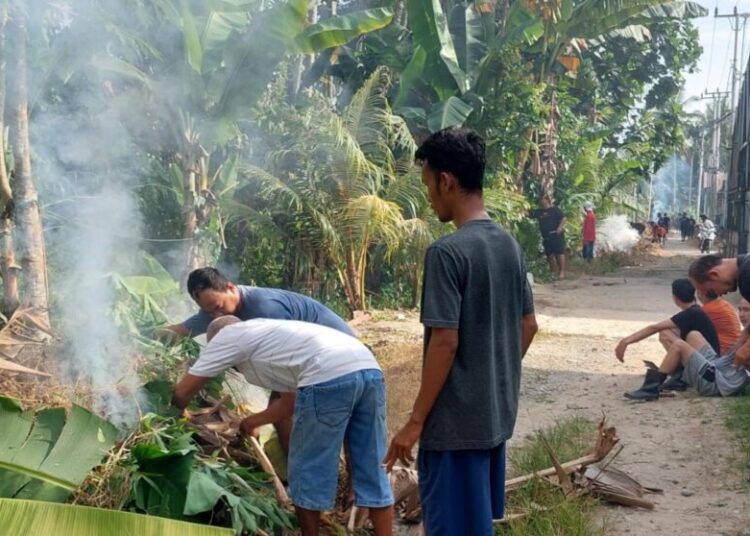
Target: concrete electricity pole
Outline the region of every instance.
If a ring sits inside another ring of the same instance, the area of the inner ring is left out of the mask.
[[[737,83],[741,78],[742,74],[738,64],[738,48],[740,29],[740,19],[743,19],[743,28],[746,23],[748,18],[750,18],[750,13],[738,13],[736,5],[731,14],[719,14],[718,7],[715,10],[715,18],[730,18],[730,24],[734,33],[734,44],[731,81],[731,94],[730,109],[735,110],[737,90],[736,89]],[[744,42],[743,44],[743,53],[744,51]],[[743,38],[744,41],[744,33]]]
[[[717,215],[718,207],[718,193],[717,189],[718,183],[718,174],[721,160],[720,156],[721,142],[721,124],[726,117],[723,117],[721,107],[723,100],[730,94],[727,92],[723,92],[718,91],[705,93],[703,97],[709,97],[713,98],[713,118],[711,122],[712,127],[711,131],[712,135],[711,143],[711,147],[709,155],[708,168],[710,179],[709,183],[711,188],[711,198],[706,198],[705,203],[706,206],[704,212],[708,214],[710,218],[715,219]],[[727,182],[725,179],[724,186],[724,197],[722,205],[722,221],[717,221],[721,226],[725,225],[726,212],[727,206]]]

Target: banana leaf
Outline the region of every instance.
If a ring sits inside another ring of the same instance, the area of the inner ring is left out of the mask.
[[[445,100],[437,103],[433,106],[427,120],[430,131],[435,132],[447,127],[456,126],[462,126],[474,108],[472,105],[457,97],[453,96]]]
[[[50,408],[38,412],[24,411],[17,400],[0,396],[0,497],[34,499],[59,502],[65,501],[84,480],[94,466],[98,465],[117,437],[117,430],[113,425],[76,404],[67,412],[62,408]]]
[[[197,73],[201,73],[203,60],[203,47],[201,43],[196,22],[190,10],[187,0],[181,0],[180,5],[186,61]]]
[[[409,26],[412,32],[413,43],[415,47],[420,47],[426,52],[426,61],[424,71],[424,81],[432,87],[442,100],[458,92],[463,93],[468,90],[466,75],[460,66],[446,16],[439,0],[407,0],[407,6]]]
[[[389,8],[374,8],[355,12],[329,18],[307,27],[295,38],[295,44],[298,52],[309,53],[318,52],[329,48],[343,45],[360,35],[381,29],[390,24],[393,18],[393,11]]]
[[[116,536],[127,535],[150,536],[230,536],[235,533],[230,529],[208,526],[126,512],[100,509],[82,506],[37,501],[0,498],[0,533],[11,534],[70,536]]]

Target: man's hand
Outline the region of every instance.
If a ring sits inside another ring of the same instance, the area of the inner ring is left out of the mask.
[[[391,471],[396,461],[400,461],[405,466],[409,466],[414,460],[412,449],[419,438],[423,429],[423,424],[410,420],[394,437],[391,442],[389,449],[383,461],[387,472]]]
[[[240,430],[244,435],[253,437],[258,438],[260,434],[259,430],[259,426],[256,422],[253,415],[251,415],[242,420],[240,424]]]
[[[625,351],[626,351],[628,344],[625,339],[622,339],[618,344],[615,349],[615,353],[616,357],[620,362],[624,362]]]

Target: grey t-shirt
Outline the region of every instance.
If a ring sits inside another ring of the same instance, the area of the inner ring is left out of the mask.
[[[240,295],[240,303],[235,315],[242,320],[261,318],[303,321],[323,325],[353,336],[354,332],[344,320],[327,307],[312,298],[287,290],[237,285]],[[184,321],[182,325],[189,330],[193,337],[206,332],[208,326],[213,319],[209,314],[202,310]]]
[[[433,328],[459,329],[458,347],[450,373],[426,421],[419,447],[426,450],[461,450],[494,448],[511,437],[516,419],[520,384],[522,351],[521,345],[522,317],[534,312],[533,299],[519,245],[503,228],[489,220],[474,220],[468,222],[455,232],[436,241],[426,252],[422,301],[421,320],[425,327],[425,351]]]

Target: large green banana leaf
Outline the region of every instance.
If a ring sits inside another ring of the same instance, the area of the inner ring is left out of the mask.
[[[67,412],[62,408],[45,409],[38,412],[24,411],[19,402],[10,398],[0,397],[0,496],[62,502],[82,483],[92,468],[99,464],[116,439],[117,431],[113,425],[81,407],[75,405]]]
[[[234,532],[230,529],[197,524],[138,514],[73,505],[37,501],[0,498],[0,533],[11,535],[98,536],[231,536]]]
[[[585,9],[577,8],[572,11],[570,18],[559,25],[559,30],[562,35],[572,38],[595,38],[610,31],[623,28],[635,24],[647,24],[672,19],[686,19],[704,16],[708,13],[706,9],[696,2],[690,2],[663,0],[633,0],[627,3],[599,1],[588,3]]]
[[[430,131],[435,132],[444,128],[455,126],[461,126],[466,120],[473,110],[472,105],[457,97],[452,96],[447,99],[437,103],[433,106],[427,119]]]
[[[449,27],[457,57],[459,65],[469,79],[468,87],[471,87],[477,74],[477,69],[487,52],[487,45],[490,36],[485,35],[485,27],[482,16],[473,5],[459,5],[453,6],[449,16]]]
[[[449,28],[447,19],[439,0],[407,0],[407,6],[409,26],[412,32],[413,43],[415,47],[421,47],[427,54],[424,72],[425,81],[432,87],[441,99],[454,95],[456,91],[463,93],[468,90],[466,75],[459,65],[457,54]]]
[[[389,8],[374,8],[355,12],[326,19],[305,28],[295,39],[296,51],[307,53],[311,53],[346,44],[353,39],[367,33],[381,29],[390,24],[393,18],[393,11]]]

